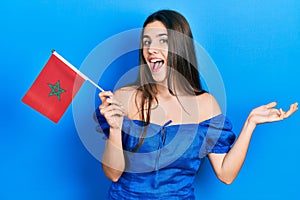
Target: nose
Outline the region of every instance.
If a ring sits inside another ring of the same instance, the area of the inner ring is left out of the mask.
[[[148,52],[152,54],[155,54],[159,52],[159,49],[155,43],[156,42],[154,42],[150,44],[148,48]]]

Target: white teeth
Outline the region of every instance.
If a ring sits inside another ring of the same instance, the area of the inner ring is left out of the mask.
[[[152,59],[149,61],[153,63],[158,62],[163,60],[160,59]]]

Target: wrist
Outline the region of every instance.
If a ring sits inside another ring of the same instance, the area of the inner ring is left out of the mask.
[[[122,128],[120,127],[110,127],[110,133],[115,134],[119,134],[120,133]]]
[[[254,119],[254,117],[250,112],[250,114],[247,119],[246,122],[247,126],[248,126],[252,129],[256,129],[254,128],[258,125],[257,124]]]
[[[110,128],[110,133],[108,141],[109,141],[118,146],[122,146],[122,138],[121,129],[114,128]]]

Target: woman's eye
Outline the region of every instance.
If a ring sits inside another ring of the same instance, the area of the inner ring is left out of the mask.
[[[165,44],[163,43],[168,43],[168,40],[166,39],[162,39],[161,38],[160,43]]]
[[[144,47],[145,46],[149,46],[151,43],[151,42],[147,40],[143,42]]]

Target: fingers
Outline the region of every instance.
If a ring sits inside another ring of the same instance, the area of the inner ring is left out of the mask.
[[[99,93],[99,97],[103,104],[104,101],[105,103],[105,100],[109,97],[110,99],[113,95],[114,94],[110,91],[103,91],[105,92],[101,92]]]
[[[118,101],[116,100],[112,97],[104,99],[102,103],[99,107],[100,112],[102,112],[109,111],[106,109],[119,109],[124,110],[124,108],[122,104]],[[102,114],[104,113],[100,113]]]
[[[282,120],[289,117],[290,116],[295,112],[298,110],[298,104],[297,102],[295,103],[290,105],[290,106],[289,110],[285,112],[286,111],[281,110],[283,109],[281,108],[277,110],[277,114],[280,120]]]
[[[109,91],[99,92],[99,96],[102,102],[102,103],[99,107],[100,113],[108,119],[116,116],[119,117],[126,115],[125,109],[121,103],[115,99],[112,92]]]
[[[100,113],[106,117],[109,117],[117,115],[118,116],[124,116],[125,114],[125,108],[124,110],[123,106],[118,105],[114,104],[112,104],[106,107],[101,107],[100,105]]]
[[[284,118],[288,118],[290,116],[295,112],[298,110],[298,103],[297,102],[295,103],[290,105],[290,109],[286,112],[285,112],[283,116]]]
[[[122,104],[114,98],[113,97],[112,95],[111,97],[106,99],[106,101],[108,104],[112,104],[120,106],[122,106]]]
[[[279,116],[282,115],[283,110],[281,109],[273,109],[275,114]]]
[[[282,109],[278,109],[272,108],[273,109],[269,109],[269,111],[268,115],[265,116],[268,116],[269,119],[267,120],[270,122],[275,121],[279,121],[283,119],[283,115],[284,113]]]
[[[280,112],[279,115],[280,120],[283,120],[286,113],[281,109],[283,108],[280,108],[279,111]]]
[[[275,107],[277,104],[276,102],[272,102],[264,106],[267,108],[268,109]]]
[[[121,103],[115,99],[113,97],[113,93],[110,91],[103,91],[105,92],[100,92],[99,95],[99,97],[102,102],[101,106],[104,107],[108,106],[110,104],[115,104],[121,106]]]
[[[261,106],[252,110],[250,114],[252,121],[253,121],[257,124],[259,124],[269,122],[280,121],[291,116],[292,114],[298,110],[298,103],[291,104],[290,109],[286,112],[280,108],[280,109],[275,108],[275,106],[278,104],[275,102],[271,102],[271,103]]]
[[[291,110],[296,110],[294,111],[298,110],[298,102],[293,103],[295,104],[291,104],[290,109]]]
[[[106,119],[108,123],[111,128],[118,128],[118,129],[122,127],[122,122],[123,118],[126,114],[125,108],[124,108],[120,102],[115,99],[112,92],[102,92],[99,94],[100,100],[101,98],[102,103],[99,107],[100,112]]]

